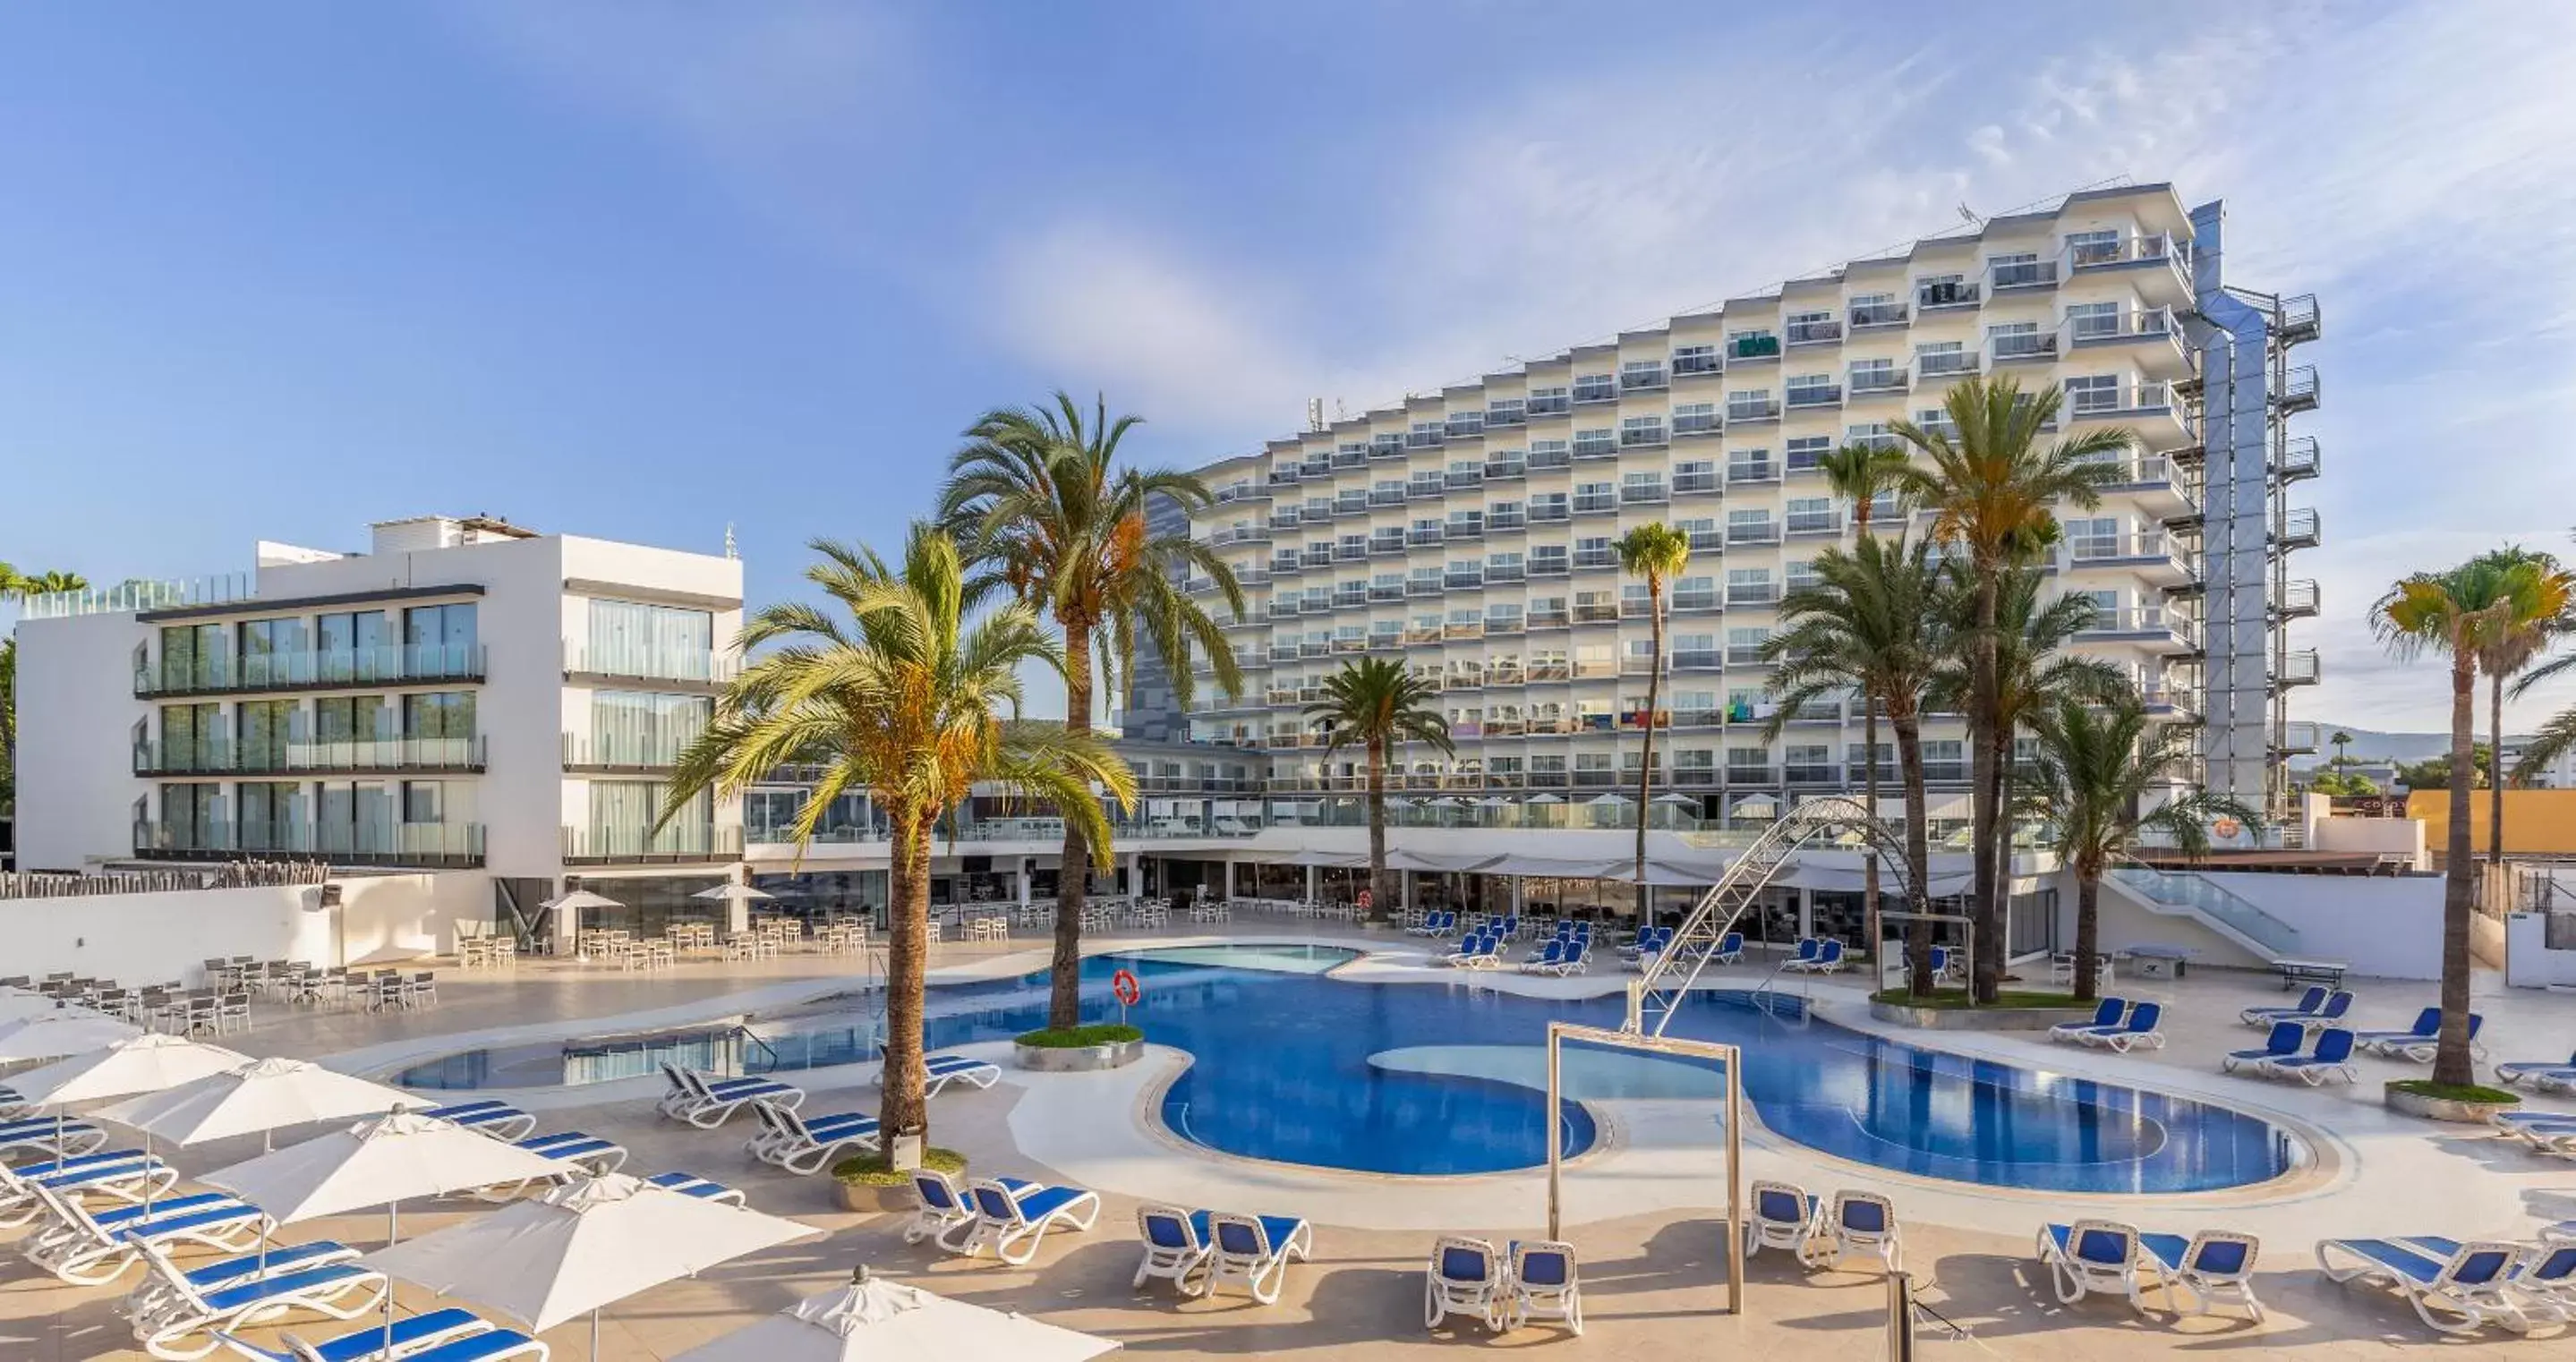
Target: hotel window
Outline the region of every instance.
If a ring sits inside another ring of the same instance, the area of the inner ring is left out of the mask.
[[[1714,403],[1701,402],[1676,405],[1672,411],[1672,429],[1675,436],[1712,433],[1721,429]]]
[[[2047,277],[2041,267],[2037,254],[2032,252],[1998,253],[1988,257],[1988,268],[1997,287],[2006,287],[2039,283]]]
[[[307,648],[305,623],[301,618],[285,618],[245,621],[238,626],[242,679],[247,682],[302,679],[291,670]]]
[[[1666,443],[1666,435],[1662,418],[1654,416],[1625,417],[1621,424],[1619,437],[1622,447],[1649,447]]]
[[[1943,306],[1974,301],[1976,294],[1960,273],[1924,276],[1917,283],[1917,295],[1924,306]]]
[[[594,598],[588,606],[588,653],[584,670],[599,674],[697,681],[712,680],[713,620],[709,611]]]
[[[1671,369],[1674,374],[1704,374],[1720,372],[1721,364],[1714,345],[1698,344],[1676,347],[1672,353]]]
[[[1820,581],[1813,560],[1791,560],[1786,563],[1784,569],[1784,590],[1792,592],[1813,587]]]
[[[2068,258],[2079,266],[2119,260],[2121,235],[2117,230],[2094,230],[2066,234],[2065,241]]]
[[[2037,322],[2015,322],[1990,325],[1987,329],[1988,341],[1999,358],[2025,357],[2049,353],[2052,338],[2041,334]]]
[[[2117,301],[2069,304],[2065,310],[2070,333],[2076,339],[2117,336],[2121,329],[2121,308]]]
[[[1839,526],[1832,499],[1828,497],[1792,498],[1785,503],[1785,520],[1787,529],[1792,532],[1815,533],[1833,531]]]
[[[1824,436],[1803,436],[1790,438],[1785,443],[1784,455],[1786,470],[1792,473],[1815,471],[1819,466],[1821,459],[1832,447],[1831,438]]]
[[[2071,556],[2078,558],[2096,558],[2117,556],[2120,551],[2120,526],[2117,518],[2107,517],[2083,518],[2069,518],[2064,523],[2064,536]]]
[[[1563,413],[1569,409],[1568,389],[1564,386],[1532,387],[1526,400],[1526,411],[1532,415]]]
[[[1658,360],[1632,360],[1623,362],[1620,373],[1620,383],[1623,389],[1658,388],[1664,386],[1666,381],[1663,363]]]
[[[2118,377],[2109,375],[2069,377],[2063,381],[2070,411],[2078,414],[2113,411],[2120,407],[2120,386]]]
[[[313,702],[314,735],[322,743],[347,743],[391,740],[396,737],[396,712],[384,695],[320,697]]]
[[[1854,391],[1877,391],[1898,387],[1898,372],[1891,358],[1872,358],[1852,362],[1848,367],[1848,382]]]
[[[1612,400],[1617,396],[1618,382],[1612,374],[1577,375],[1573,384],[1573,400],[1577,402],[1595,402]]]
[[[1831,374],[1794,375],[1786,381],[1787,402],[1792,406],[1830,403],[1838,399],[1839,395]]]
[[[1839,337],[1840,331],[1830,311],[1810,311],[1790,314],[1785,320],[1786,337],[1791,343],[1830,340]]]

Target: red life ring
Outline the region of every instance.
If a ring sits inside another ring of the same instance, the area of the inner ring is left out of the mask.
[[[1141,986],[1136,976],[1124,968],[1115,971],[1112,982],[1113,993],[1122,1005],[1132,1006],[1139,1002],[1141,995]]]
[[[1356,897],[1356,906],[1363,911],[1373,908],[1373,893],[1371,889],[1363,887],[1359,890]]]

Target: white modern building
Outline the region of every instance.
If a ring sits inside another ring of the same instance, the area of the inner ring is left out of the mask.
[[[1195,533],[1225,552],[1253,607],[1230,631],[1250,684],[1233,702],[1203,683],[1188,720],[1192,739],[1266,754],[1273,823],[1308,817],[1316,800],[1358,787],[1357,753],[1323,754],[1301,711],[1324,677],[1358,655],[1394,656],[1442,690],[1458,754],[1403,750],[1397,790],[1481,804],[1588,800],[1636,786],[1651,653],[1645,587],[1619,572],[1611,544],[1637,523],[1666,520],[1689,533],[1694,560],[1672,587],[1656,781],[1707,822],[1759,820],[1804,796],[1855,789],[1868,764],[1857,703],[1809,705],[1771,742],[1771,672],[1760,657],[1783,595],[1807,580],[1821,548],[1851,542],[1854,512],[1827,489],[1817,460],[1842,443],[1897,444],[1892,421],[1942,428],[1944,390],[1975,373],[2063,392],[2060,432],[2120,426],[2136,435],[2098,509],[2067,509],[2052,570],[2058,589],[2090,598],[2099,621],[2080,646],[2128,674],[2158,713],[2202,728],[2207,784],[2282,810],[2285,755],[2315,742],[2286,719],[2283,696],[2317,677],[2315,653],[2288,647],[2287,622],[2318,611],[2316,586],[2287,576],[2287,553],[2317,542],[2315,513],[2286,504],[2286,488],[2318,471],[2315,441],[2291,435],[2287,418],[2316,404],[2315,373],[2286,365],[2289,348],[2318,334],[2315,302],[2239,291],[2222,281],[2219,205],[2190,210],[2161,184],[2092,192],[1821,274],[1297,434],[1203,468],[1218,503],[1195,517]],[[1969,766],[1962,719],[1936,715],[1925,729],[1926,772],[1938,792],[1963,792]],[[1881,730],[1881,773],[1894,780],[1892,737]],[[1878,508],[1881,531],[1898,527],[1893,504]]]
[[[259,543],[253,573],[190,583],[141,583],[30,599],[19,627],[19,868],[76,871],[114,864],[312,858],[337,866],[474,871],[491,877],[494,920],[529,919],[571,876],[620,880],[616,894],[639,902],[705,886],[741,856],[740,801],[712,799],[653,832],[671,762],[706,721],[718,688],[734,673],[742,604],[742,567],[735,558],[536,532],[490,518],[427,516],[376,524],[364,553]]]

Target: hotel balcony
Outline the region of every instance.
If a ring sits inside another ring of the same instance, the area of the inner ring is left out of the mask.
[[[2066,354],[2115,352],[2134,363],[2140,370],[2154,378],[2180,380],[2196,374],[2196,359],[2177,316],[2168,307],[2127,311],[2111,315],[2077,315],[2065,320],[2060,350]]]
[[[1843,326],[1842,321],[1831,319],[1790,322],[1784,329],[1785,341],[1791,347],[1836,344],[1843,340]]]
[[[1768,392],[1755,393],[1729,393],[1724,420],[1731,426],[1776,422],[1781,416],[1781,408],[1776,398]]]
[[[2136,234],[2112,243],[2069,244],[2064,254],[2067,273],[2072,280],[2116,273],[2130,279],[2140,294],[2161,306],[2189,306],[2197,295],[2191,278],[2187,244],[2163,234]]]
[[[1675,672],[1719,670],[1723,664],[1722,653],[1716,649],[1674,650],[1670,664]]]
[[[1879,398],[1905,396],[1910,390],[1910,371],[1904,368],[1857,369],[1847,372],[1847,384],[1850,400],[1857,401]]]
[[[1918,283],[1914,292],[1917,310],[1926,312],[1954,309],[1973,309],[1981,304],[1981,288],[1979,283],[1965,280],[1923,281]]]
[[[1614,376],[1605,374],[1579,377],[1572,383],[1571,400],[1575,405],[1615,402],[1619,396],[1619,386]]]
[[[562,763],[567,772],[576,774],[663,771],[675,766],[688,744],[677,740],[622,737],[595,737],[566,732],[561,734]],[[1193,705],[1192,712],[1200,712],[1206,705]]]
[[[2202,508],[2197,481],[2187,475],[2172,459],[2158,453],[2116,461],[2120,471],[2114,481],[2104,484],[2102,491],[2135,495],[2143,513],[2168,522],[2199,516]]]
[[[1721,480],[1714,469],[1686,473],[1676,472],[1672,477],[1671,490],[1676,495],[1718,492]]]
[[[2285,582],[2282,594],[2273,604],[2273,612],[2283,618],[2314,618],[2321,612],[2321,597],[2319,584],[2310,578]]]
[[[2299,481],[2318,476],[2321,470],[2319,445],[2315,436],[2302,436],[2286,440],[2280,457],[2275,466],[2275,476],[2284,483]]]
[[[1785,783],[1796,786],[1840,785],[1843,774],[1840,764],[1829,763],[1791,763],[1784,766]]]
[[[1786,408],[1790,410],[1810,410],[1837,407],[1843,403],[1843,389],[1840,383],[1812,383],[1791,386],[1787,389]]]
[[[1670,371],[1674,378],[1704,377],[1722,374],[1723,361],[1713,348],[1674,353],[1670,363]]]
[[[2276,685],[2285,687],[2317,684],[2320,678],[2320,666],[2317,652],[2311,649],[2290,652],[2286,654],[2274,679]]]
[[[564,674],[566,679],[587,682],[645,681],[711,691],[722,688],[739,674],[740,658],[706,649],[635,644],[596,648],[566,640],[564,647]]]
[[[2281,738],[2277,751],[2283,754],[2308,754],[2320,749],[2320,725],[2312,721],[2288,721],[2283,726]]]
[[[1730,522],[1727,528],[1727,541],[1731,547],[1768,545],[1775,545],[1781,542],[1781,532],[1779,522],[1767,520]]]
[[[1492,459],[1485,462],[1482,468],[1482,477],[1485,482],[1490,482],[1523,479],[1526,475],[1526,465],[1522,458]]]
[[[740,860],[744,839],[740,825],[676,821],[656,830],[640,824],[610,825],[564,825],[561,829],[563,862],[570,865],[697,863]]]
[[[334,865],[424,869],[475,868],[485,863],[484,826],[478,823],[405,823],[382,821],[316,824],[309,822],[246,823],[142,821],[133,826],[133,852],[140,859],[186,861],[286,858],[325,860]]]
[[[2175,393],[2172,383],[2136,379],[2107,394],[2079,390],[2072,394],[2063,411],[2066,422],[2112,421],[2131,427],[2145,448],[2164,450],[2199,443],[2199,423],[2188,402]]]
[[[1727,470],[1727,482],[1731,485],[1762,484],[1778,483],[1781,479],[1781,465],[1776,461],[1766,458],[1757,460],[1730,460]]]
[[[1780,337],[1766,333],[1749,333],[1728,337],[1723,352],[1727,363],[1736,365],[1777,360],[1781,353]]]
[[[1789,511],[1785,517],[1785,529],[1790,537],[1839,536],[1844,530],[1843,515],[1837,510],[1828,510],[1823,512]]]
[[[2053,289],[2060,283],[2060,264],[2052,258],[2026,261],[1990,261],[1986,271],[1988,290],[1998,296],[2010,292]]]
[[[2113,568],[2134,572],[2141,579],[2166,587],[2185,585],[2194,580],[2195,572],[2191,561],[2179,539],[2159,531],[2146,531],[2137,533],[2070,538],[2065,544],[2065,567],[2069,570]]]
[[[237,656],[227,651],[194,658],[137,658],[133,693],[136,698],[175,698],[206,695],[290,692],[433,683],[480,684],[486,677],[486,655],[480,645],[392,645],[343,651],[308,651]]]
[[[486,770],[485,742],[479,737],[326,741],[292,740],[262,745],[220,740],[170,744],[146,740],[133,745],[132,773],[140,778],[195,775],[358,774],[386,773],[471,774]]]
[[[2002,333],[1989,336],[1987,342],[1988,362],[1995,365],[2034,362],[2053,362],[2059,354],[2058,334],[2052,331],[2031,331]]]
[[[1211,531],[1205,542],[1214,547],[1222,547],[1235,544],[1257,542],[1266,542],[1270,539],[1269,526],[1246,524],[1218,528]]]
[[[1702,613],[1715,611],[1720,608],[1720,597],[1715,590],[1701,591],[1675,591],[1669,599],[1670,610],[1676,614]],[[1699,548],[1695,543],[1694,552]]]
[[[1851,305],[1848,310],[1848,323],[1854,331],[1875,328],[1901,327],[1908,324],[1909,319],[1907,306],[1900,302]]]
[[[1913,366],[1917,382],[1925,386],[1941,386],[1979,372],[1981,356],[1978,350],[1963,348],[1955,351],[1936,351],[1920,352],[1914,357]]]
[[[2301,366],[2287,371],[2282,391],[2275,400],[2283,415],[2314,411],[2320,403],[2321,394],[2317,370],[2312,366]]]
[[[2160,606],[2141,606],[2096,612],[2093,622],[2078,634],[2079,641],[2098,643],[2120,642],[2137,644],[2150,651],[2163,654],[2187,654],[2200,650],[2202,633],[2199,622]]]
[[[2300,549],[2316,547],[2320,541],[2320,525],[2317,513],[2313,508],[2294,507],[2285,509],[2280,519],[2273,527],[2272,536],[2276,545],[2283,549]]]

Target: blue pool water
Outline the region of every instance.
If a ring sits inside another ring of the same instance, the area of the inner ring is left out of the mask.
[[[1477,1174],[1544,1163],[1546,1104],[1534,1058],[1551,1017],[1615,1028],[1625,1001],[1617,996],[1577,1002],[1516,997],[1471,983],[1354,984],[1321,974],[1352,955],[1332,948],[1237,946],[1096,957],[1084,962],[1084,1019],[1116,1019],[1108,977],[1121,966],[1141,976],[1146,999],[1129,1014],[1154,1041],[1190,1052],[1195,1062],[1168,1088],[1160,1115],[1180,1137],[1221,1152],[1301,1164],[1399,1174]],[[1692,997],[1667,1032],[1744,1046],[1746,1095],[1764,1124],[1781,1137],[1854,1162],[1962,1182],[2076,1192],[2191,1192],[2258,1183],[2287,1172],[2303,1155],[2295,1137],[2245,1113],[2162,1094],[1917,1049],[1801,1016],[1794,1000],[1719,993]],[[474,1088],[593,1081],[648,1072],[665,1058],[734,1072],[784,1071],[871,1058],[879,1024],[872,998],[858,995],[733,1028],[454,1055],[403,1072],[398,1081],[420,1088]],[[927,1034],[932,1047],[1006,1038],[1044,1023],[1045,977],[934,988]],[[1572,1051],[1565,1062],[1567,1090],[1583,1098],[1717,1096],[1716,1070],[1681,1061]],[[1561,1106],[1569,1154],[1587,1149],[1598,1135],[1584,1106],[1571,1100]],[[1485,1077],[1407,1071],[1415,1063],[1473,1070]]]

